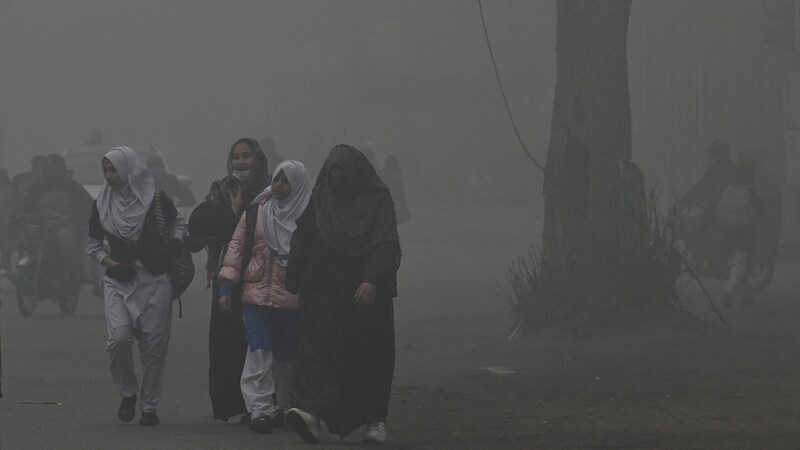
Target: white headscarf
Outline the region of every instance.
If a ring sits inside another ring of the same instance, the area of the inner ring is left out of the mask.
[[[155,192],[155,186],[153,176],[133,149],[124,146],[113,148],[104,155],[111,162],[119,175],[123,185],[115,190],[104,181],[97,199],[97,206],[101,222],[104,230],[128,241],[137,241],[141,234],[147,213],[153,200]]]
[[[266,198],[266,202],[263,208],[262,219],[263,230],[268,246],[279,255],[278,262],[285,267],[290,248],[290,241],[296,226],[295,222],[303,212],[308,204],[313,187],[308,172],[302,163],[294,160],[287,160],[278,165],[273,174],[273,181],[282,170],[291,186],[291,192],[284,200],[277,200],[272,194],[271,185],[253,201],[257,203]]]

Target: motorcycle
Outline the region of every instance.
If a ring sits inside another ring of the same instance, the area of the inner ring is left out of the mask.
[[[50,300],[58,304],[62,314],[69,316],[76,311],[82,282],[79,271],[75,274],[67,273],[60,261],[48,254],[49,249],[57,248],[58,243],[53,241],[58,238],[52,232],[62,226],[73,226],[66,217],[56,214],[44,212],[33,215],[21,215],[11,220],[10,224],[19,228],[18,259],[13,272],[5,274],[15,288],[17,306],[22,316],[29,317],[36,311],[38,302]]]
[[[730,273],[733,244],[721,228],[714,223],[714,219],[695,206],[674,209],[672,213],[673,238],[685,256],[685,260],[691,271],[700,278],[727,280]],[[748,273],[745,279],[745,286],[748,291],[753,293],[761,291],[769,285],[773,277],[777,253],[777,235],[773,236],[772,228],[767,223],[767,218],[758,218],[756,224],[756,234],[755,247],[748,262]]]

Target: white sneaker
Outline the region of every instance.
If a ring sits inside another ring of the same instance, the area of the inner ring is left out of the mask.
[[[319,443],[320,425],[320,421],[318,417],[308,412],[296,408],[292,408],[287,411],[285,418],[286,423],[294,431],[307,443],[315,444]]]
[[[385,443],[387,439],[387,435],[386,426],[384,422],[376,422],[371,424],[367,425],[365,436],[363,441],[368,442],[381,443]]]

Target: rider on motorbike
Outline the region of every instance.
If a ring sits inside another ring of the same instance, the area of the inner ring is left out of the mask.
[[[713,220],[713,213],[724,189],[733,182],[737,166],[730,156],[730,148],[726,142],[719,140],[714,140],[707,149],[708,163],[701,179],[678,201],[678,207],[683,208],[695,206],[705,212],[706,225],[710,225]]]
[[[753,296],[745,288],[745,281],[756,243],[756,216],[764,216],[765,208],[764,203],[754,186],[755,180],[755,167],[746,164],[742,164],[737,167],[733,182],[723,190],[716,212],[716,224],[719,228],[727,248],[732,255],[730,259],[730,270],[725,292],[722,300],[725,307],[733,308],[734,296],[743,293],[742,306],[750,306],[753,302]]]
[[[44,227],[46,260],[50,269],[66,276],[67,280],[82,282],[84,261],[81,249],[82,244],[88,232],[88,218],[91,212],[92,198],[83,186],[68,175],[65,161],[60,155],[52,154],[45,157],[42,166],[42,178],[32,186],[27,204],[23,206],[23,212],[42,221]]]
[[[780,196],[763,198],[755,188],[756,168],[763,169],[758,160],[759,151],[741,154],[738,166],[731,160],[728,145],[721,141],[716,141],[707,149],[710,162],[701,180],[683,197],[678,201],[675,213],[674,231],[678,242],[683,242],[688,252],[686,262],[700,276],[728,280],[722,301],[725,306],[732,307],[734,296],[743,294],[742,305],[749,306],[753,301],[751,294],[766,287],[772,277],[774,267],[775,243],[780,230]],[[768,206],[777,202],[777,207]]]

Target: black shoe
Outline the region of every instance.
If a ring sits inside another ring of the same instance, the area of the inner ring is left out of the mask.
[[[250,414],[248,413],[246,413],[241,416],[240,415],[239,422],[237,422],[241,425],[246,425],[250,423],[251,419]]]
[[[264,434],[272,434],[273,426],[271,418],[265,417],[259,417],[251,420],[248,425],[249,430],[257,433]]]
[[[139,422],[140,425],[147,426],[159,425],[160,421],[156,413],[152,412],[143,412]]]
[[[137,401],[137,396],[135,395],[131,397],[123,398],[120,404],[118,411],[118,417],[122,422],[127,423],[133,420],[135,416],[135,409]]]
[[[285,413],[281,410],[277,410],[273,416],[272,419],[272,424],[273,428],[278,428],[282,429],[285,428]]]

